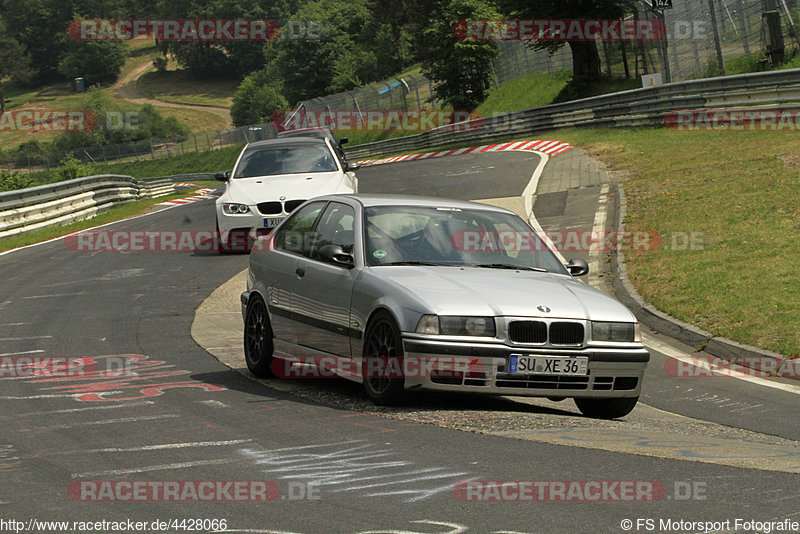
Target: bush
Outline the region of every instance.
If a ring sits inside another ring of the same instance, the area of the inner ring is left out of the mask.
[[[162,73],[166,71],[167,63],[167,59],[162,56],[161,56],[154,58],[152,63],[157,70]]]
[[[729,60],[725,62],[725,74],[728,75],[742,74],[763,71],[769,68],[764,52],[755,54],[743,55]]]
[[[51,171],[56,181],[64,181],[82,177],[94,175],[95,171],[93,166],[88,164],[84,164],[70,154],[61,161],[59,167]]]
[[[10,191],[27,188],[33,186],[33,181],[29,178],[17,173],[0,170],[0,191]]]
[[[81,77],[85,78],[87,84],[96,84],[116,81],[128,55],[128,49],[125,43],[117,41],[71,41],[68,46],[68,52],[59,65],[59,71],[64,74],[70,79]]]

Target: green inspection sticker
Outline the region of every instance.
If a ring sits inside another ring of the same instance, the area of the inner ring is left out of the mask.
[[[376,258],[380,259],[385,257],[387,256],[387,252],[384,250],[377,250],[373,252],[373,256]]]

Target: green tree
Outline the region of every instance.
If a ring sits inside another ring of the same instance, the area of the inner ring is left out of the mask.
[[[97,84],[116,81],[128,55],[128,48],[125,43],[117,41],[72,41],[68,46],[68,51],[59,66],[59,70],[69,79],[80,77],[85,78],[87,84]]]
[[[287,100],[283,97],[281,87],[270,74],[266,68],[250,74],[244,80],[235,93],[231,110],[231,115],[235,126],[241,126],[266,122],[278,111],[287,110],[289,106]]]
[[[423,54],[423,73],[432,80],[434,96],[458,110],[472,110],[486,99],[492,75],[492,61],[498,54],[498,47],[494,42],[462,40],[453,29],[456,23],[464,19],[496,20],[500,18],[500,14],[491,3],[480,0],[449,0],[437,9],[431,18],[432,24],[424,33],[430,44]]]
[[[66,0],[4,0],[3,13],[9,34],[25,48],[25,52],[30,58],[30,64],[34,71],[33,82],[42,83],[60,78],[57,68],[63,56],[69,39],[66,30],[69,22],[73,17],[73,2]]]
[[[32,74],[30,67],[30,59],[25,52],[23,47],[12,37],[7,32],[4,22],[0,18],[0,115],[5,111],[5,100],[3,86],[3,82],[6,78],[10,78],[15,81],[24,82],[28,80]]]

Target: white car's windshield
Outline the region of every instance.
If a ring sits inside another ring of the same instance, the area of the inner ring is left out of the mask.
[[[559,260],[531,228],[517,216],[504,213],[480,210],[427,207],[397,206],[370,207],[365,210],[366,248],[366,263],[371,266],[409,264],[466,266],[498,269],[507,268],[516,268],[567,274],[566,270]]]
[[[237,167],[234,178],[244,178],[288,174],[327,172],[338,171],[335,158],[325,145],[317,146],[279,147],[268,147],[249,150],[243,155]]]

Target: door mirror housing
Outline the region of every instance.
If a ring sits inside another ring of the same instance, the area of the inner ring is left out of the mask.
[[[222,172],[217,172],[214,176],[216,180],[224,182],[228,181],[230,178],[231,172],[232,171],[229,170]]]
[[[579,259],[570,259],[568,264],[566,266],[571,275],[576,277],[585,275],[589,272],[589,268],[587,263],[583,260]]]
[[[345,253],[343,249],[340,245],[328,244],[320,248],[319,252],[319,256],[323,261],[347,268],[349,269],[354,267],[355,263],[353,255]]]

